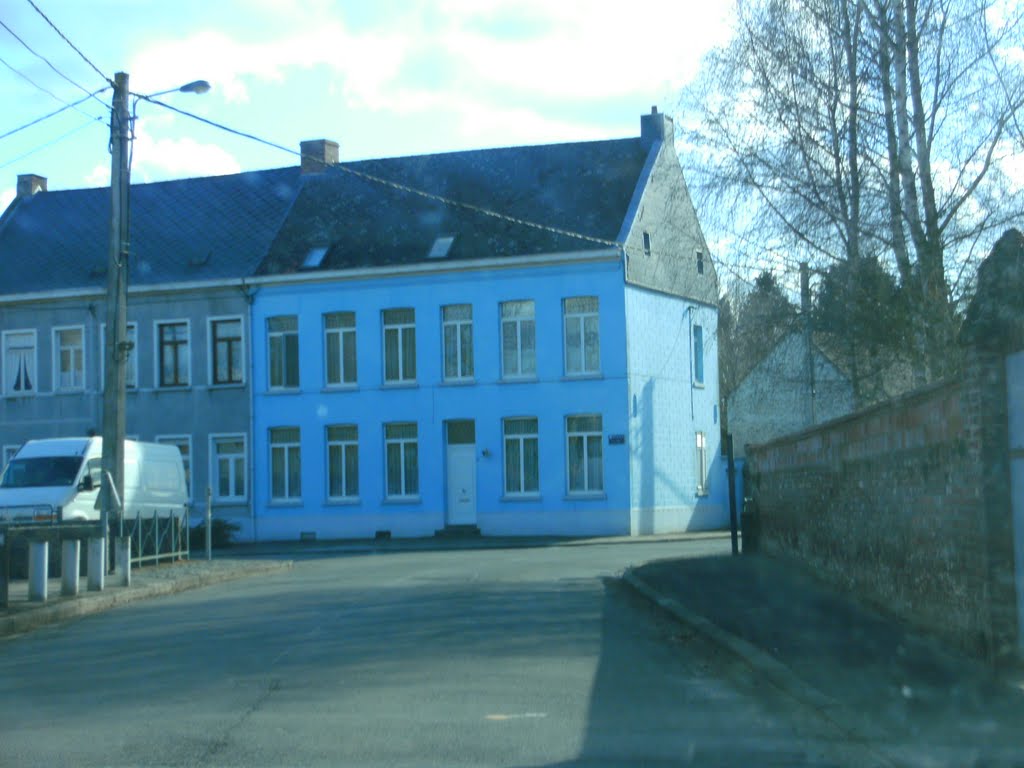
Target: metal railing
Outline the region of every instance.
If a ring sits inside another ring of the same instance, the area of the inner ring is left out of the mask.
[[[138,515],[133,518],[121,518],[121,534],[130,538],[132,542],[130,562],[134,565],[189,559],[189,515],[187,509],[183,514],[166,513],[162,515],[156,510],[149,516]]]

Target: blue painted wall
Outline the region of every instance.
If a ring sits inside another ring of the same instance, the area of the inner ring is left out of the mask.
[[[540,534],[591,535],[630,533],[629,444],[609,444],[608,436],[628,434],[624,283],[619,259],[596,262],[482,270],[453,269],[448,265],[428,274],[393,275],[374,279],[264,285],[257,290],[252,307],[254,411],[253,418],[254,530],[242,533],[261,540],[292,539],[307,531],[322,539],[372,536],[380,529],[398,536],[426,536],[446,525],[445,421],[453,419],[475,419],[476,433],[478,526],[485,535]],[[567,495],[565,417],[571,414],[602,414],[603,422],[604,495],[580,500]],[[540,493],[534,500],[504,500],[502,417],[535,416],[539,421]],[[593,295],[599,298],[601,371],[598,377],[571,380],[565,376],[562,298]],[[523,383],[501,382],[500,301],[533,299],[537,333],[537,380]],[[412,421],[418,425],[420,499],[412,504],[385,500],[384,423]],[[417,380],[415,387],[383,386],[382,309],[414,307],[416,320]],[[326,390],[322,314],[334,311],[355,311],[357,332],[358,388],[347,391]],[[330,424],[359,426],[359,503],[327,503],[325,427]],[[442,381],[441,306],[472,303],[475,380],[473,384],[447,384]],[[298,314],[300,346],[300,390],[287,393],[268,393],[267,317]],[[294,504],[271,502],[269,429],[280,425],[301,428],[302,499]]]
[[[630,414],[631,533],[636,534],[721,528],[728,525],[728,489],[722,479],[721,439],[718,418],[717,314],[715,308],[640,287],[626,286],[625,305],[627,319]],[[698,493],[696,431],[705,433],[708,478],[703,493]],[[694,326],[702,327],[703,357],[703,383],[695,381]]]

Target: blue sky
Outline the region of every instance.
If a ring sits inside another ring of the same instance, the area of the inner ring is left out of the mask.
[[[162,98],[175,106],[296,150],[303,139],[328,138],[339,141],[343,160],[487,147],[633,136],[639,132],[639,117],[653,105],[674,115],[680,87],[695,76],[702,53],[726,37],[726,1],[634,0],[623,2],[527,0],[175,0],[34,0],[36,5],[106,77],[127,71],[132,92],[152,94],[202,77],[214,86],[205,96],[175,93]],[[0,26],[0,135],[106,86],[105,80],[57,34],[27,0],[6,0],[0,10],[0,20],[47,61],[40,59]],[[47,177],[50,190],[109,185],[108,121],[110,90],[79,106],[0,140],[0,211],[12,200],[17,174],[34,173]],[[132,171],[133,183],[295,165],[297,157],[221,131],[152,104],[139,103]]]

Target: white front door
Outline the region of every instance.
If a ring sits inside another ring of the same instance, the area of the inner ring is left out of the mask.
[[[449,422],[448,429],[447,462],[447,525],[475,525],[477,513],[476,504],[476,451],[473,422]]]

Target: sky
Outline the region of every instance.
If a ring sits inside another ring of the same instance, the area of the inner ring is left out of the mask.
[[[46,176],[49,190],[104,186],[110,184],[109,121],[111,89],[87,99],[87,95],[106,87],[116,71],[128,72],[130,92],[148,95],[203,78],[213,87],[204,95],[173,92],[159,100],[297,152],[301,140],[325,138],[339,142],[341,161],[479,148],[638,136],[640,116],[654,106],[676,117],[679,90],[696,76],[702,54],[727,38],[727,0],[360,0],[3,0],[0,17],[0,212],[13,200],[17,174]],[[133,183],[296,165],[298,156],[226,132],[143,100],[137,106],[131,173]],[[15,129],[84,98],[85,102],[22,130]]]

